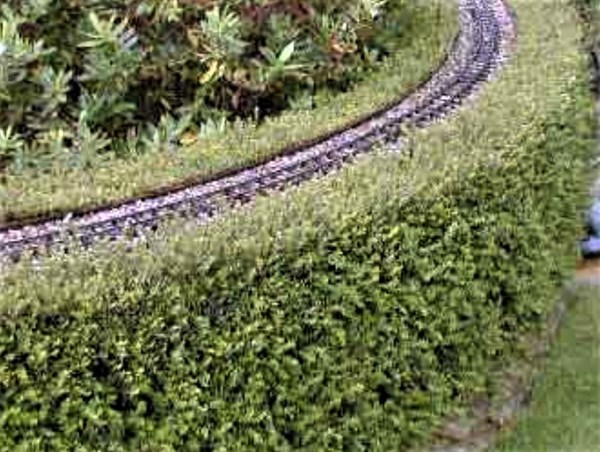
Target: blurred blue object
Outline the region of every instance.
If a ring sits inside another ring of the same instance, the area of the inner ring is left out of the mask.
[[[580,242],[580,248],[582,253],[584,257],[600,256],[600,237],[589,237]]]
[[[600,200],[597,199],[594,203],[589,212],[588,217],[589,226],[591,227],[594,236],[600,237]]]

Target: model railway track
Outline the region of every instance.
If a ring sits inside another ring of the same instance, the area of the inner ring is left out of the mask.
[[[265,163],[210,182],[175,191],[167,194],[137,201],[73,218],[43,222],[0,232],[0,257],[17,260],[26,252],[38,253],[55,250],[74,239],[88,246],[101,239],[138,236],[155,229],[167,217],[179,216],[203,222],[213,217],[227,207],[249,202],[257,195],[299,184],[307,180],[330,173],[358,156],[371,150],[377,144],[397,144],[400,149],[403,131],[407,128],[422,127],[445,117],[460,106],[491,78],[504,62],[515,33],[512,19],[503,0],[460,0],[461,30],[444,64],[422,87],[398,103],[360,123],[290,154],[276,157]]]

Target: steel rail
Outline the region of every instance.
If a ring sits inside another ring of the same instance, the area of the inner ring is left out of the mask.
[[[73,240],[89,246],[99,239],[139,236],[157,228],[166,217],[178,216],[205,222],[228,207],[249,202],[258,195],[298,184],[309,179],[330,173],[360,155],[372,150],[376,144],[395,144],[401,151],[403,130],[414,127],[424,127],[447,116],[473,96],[483,84],[491,79],[508,58],[515,35],[514,21],[504,0],[460,0],[460,31],[443,65],[417,90],[400,101],[366,120],[288,155],[277,156],[267,162],[213,181],[182,189],[163,195],[140,200],[73,218],[68,215],[61,219],[0,231],[0,258],[16,261],[26,252],[38,253],[52,251]]]

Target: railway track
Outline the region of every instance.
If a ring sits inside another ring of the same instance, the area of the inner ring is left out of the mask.
[[[369,152],[377,144],[397,144],[400,151],[403,129],[410,127],[424,127],[449,115],[477,92],[499,69],[508,57],[511,44],[515,36],[515,26],[504,0],[460,0],[460,32],[442,66],[417,90],[392,106],[357,124],[287,155],[276,156],[270,161],[216,180],[158,196],[127,203],[120,206],[87,214],[18,227],[0,232],[0,259],[18,260],[25,252],[42,253],[57,250],[74,240],[88,246],[101,239],[141,236],[154,229],[166,218],[175,216],[206,222],[227,208],[252,201],[257,195],[299,184],[307,180],[330,173],[360,155]]]

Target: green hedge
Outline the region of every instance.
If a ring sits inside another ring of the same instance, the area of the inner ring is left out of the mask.
[[[160,239],[130,253],[112,247],[51,260],[42,271],[25,263],[3,274],[0,287],[0,441],[6,449],[153,450],[402,450],[423,440],[440,417],[485,386],[491,363],[541,322],[562,279],[575,261],[580,209],[584,202],[592,131],[592,105],[587,89],[586,64],[579,50],[581,34],[572,8],[565,1],[539,2],[511,0],[519,18],[520,39],[509,67],[485,90],[475,104],[452,119],[414,137],[414,158],[383,154],[370,157],[332,177],[257,202],[253,208],[196,231],[178,225],[164,231],[177,237]]]

